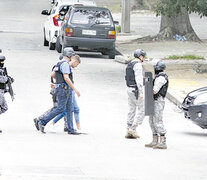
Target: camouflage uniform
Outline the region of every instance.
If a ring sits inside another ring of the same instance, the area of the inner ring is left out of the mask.
[[[0,89],[0,114],[1,114],[7,111],[8,109],[8,107],[4,96],[5,90],[6,89]],[[6,76],[3,68],[0,68],[0,83],[2,84],[6,84],[7,80],[8,82],[8,77]]]
[[[153,134],[157,134],[162,135],[166,134],[166,130],[163,123],[163,114],[165,103],[164,99],[161,95],[157,100],[154,101],[155,115],[150,117],[149,116],[149,121],[151,129]],[[167,81],[164,76],[159,76],[159,77],[155,79],[153,90],[153,91],[158,92],[161,88],[161,87],[167,83]],[[166,73],[162,72],[160,73],[164,74]]]
[[[128,87],[127,91],[128,95],[128,107],[129,109],[127,121],[127,129],[131,129],[134,131],[136,131],[137,126],[141,124],[142,124],[144,117],[144,103],[143,99],[139,99],[139,97],[137,101],[137,98],[136,100],[135,93],[133,92],[135,89],[136,88]],[[135,76],[136,83],[138,88],[139,94],[143,94],[143,69],[142,64],[143,63],[139,62],[135,64],[133,68]],[[135,59],[134,61],[136,61]]]
[[[166,130],[163,123],[163,114],[165,103],[164,99],[167,92],[168,84],[168,79],[167,75],[163,72],[160,72],[155,76],[154,81],[153,91],[157,94],[154,94],[154,100],[155,98],[154,105],[155,115],[150,117],[149,118],[149,122],[153,135],[153,139],[151,143],[147,144],[145,144],[145,147],[147,147],[155,149],[167,149],[166,140],[165,133],[166,135]],[[163,66],[164,68],[162,69],[165,69],[165,66]]]

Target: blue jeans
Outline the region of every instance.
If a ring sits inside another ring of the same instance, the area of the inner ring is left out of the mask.
[[[80,111],[76,100],[74,91],[72,91],[72,110],[74,113],[74,115],[76,123],[79,123],[80,122],[79,117],[79,111]],[[56,123],[62,118],[66,115],[66,111],[62,112],[61,114],[57,115],[55,119],[54,118],[53,122]]]
[[[66,115],[68,128],[68,132],[74,132],[72,117],[72,89],[69,87],[66,89],[60,86],[56,88],[58,103],[57,107],[52,110],[47,116],[43,117],[40,121],[40,123],[44,126],[52,119],[63,112],[64,110],[66,111]]]

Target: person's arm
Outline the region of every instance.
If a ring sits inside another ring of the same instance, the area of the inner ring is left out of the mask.
[[[133,71],[134,69],[136,83],[139,91],[139,97],[142,98],[143,98],[143,72],[142,65],[138,63],[137,62],[134,66]]]
[[[67,84],[72,88],[79,98],[80,94],[79,91],[76,89],[74,85],[70,79],[68,74],[63,74],[64,79]]]
[[[54,70],[51,74],[51,76],[53,79],[57,79],[56,78]]]
[[[4,75],[2,74],[4,74],[2,70],[0,72],[0,83],[6,83],[8,81],[8,77]]]
[[[153,89],[153,94],[157,94],[160,90],[162,87],[167,81],[163,76],[161,76],[157,78],[156,77]]]

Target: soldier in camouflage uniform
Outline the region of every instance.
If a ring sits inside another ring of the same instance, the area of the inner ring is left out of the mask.
[[[128,100],[128,105],[129,109],[127,123],[127,132],[125,138],[140,138],[137,134],[136,129],[138,126],[138,124],[142,124],[142,122],[144,118],[144,114],[143,95],[143,71],[142,62],[143,62],[146,55],[145,51],[141,49],[137,49],[134,53],[134,55],[135,59],[131,61],[128,65],[126,69],[126,75],[125,77],[127,86]]]
[[[3,68],[4,66],[5,56],[1,55],[0,56],[0,114],[1,114],[7,111],[8,109],[7,103],[5,99],[4,95],[6,91],[6,84],[8,81],[8,77],[5,73],[5,69]],[[0,130],[0,133],[2,133],[2,130]]]
[[[168,87],[168,77],[164,71],[166,67],[166,66],[162,61],[158,61],[154,67],[155,72],[155,76],[153,82],[154,103],[154,105],[155,115],[150,117],[149,118],[149,123],[152,131],[153,137],[153,139],[151,143],[145,145],[145,147],[150,147],[154,149],[167,149],[166,140],[165,133],[166,135],[166,130],[163,123],[163,114],[165,103],[164,99],[166,95]]]

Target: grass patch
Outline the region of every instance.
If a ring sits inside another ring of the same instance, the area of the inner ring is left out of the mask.
[[[116,28],[115,29],[117,33],[121,33],[121,27],[122,26],[118,25],[114,27]]]
[[[181,59],[188,60],[204,60],[204,57],[203,56],[189,55],[177,56],[179,55],[174,55],[170,56],[163,59],[170,60],[177,60]]]
[[[116,5],[112,6],[107,6],[107,7],[111,12],[112,13],[121,12],[121,8],[120,5]]]

